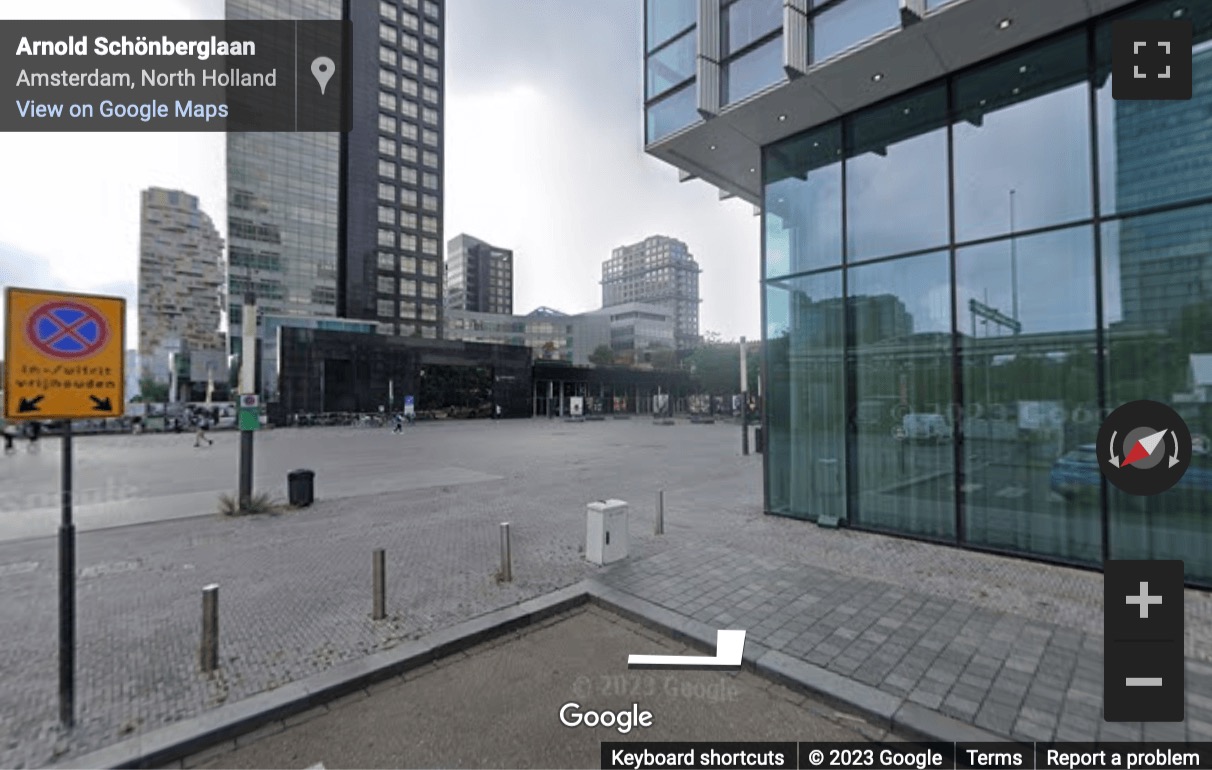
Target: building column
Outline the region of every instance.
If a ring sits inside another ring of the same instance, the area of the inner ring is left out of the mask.
[[[699,0],[698,18],[697,22],[698,50],[696,65],[697,110],[701,116],[708,119],[718,114],[721,107],[721,68],[719,62],[721,57],[720,8],[720,0]]]
[[[784,0],[783,14],[784,24],[783,44],[784,48],[783,64],[785,73],[791,78],[799,77],[805,74],[810,64],[809,57],[809,24],[808,15],[810,0]]]

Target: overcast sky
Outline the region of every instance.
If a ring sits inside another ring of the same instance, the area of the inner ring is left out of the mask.
[[[639,0],[451,0],[447,1],[445,239],[467,233],[515,252],[515,311],[523,314],[542,304],[573,313],[600,306],[600,267],[613,248],[658,233],[685,240],[702,269],[700,331],[716,331],[728,338],[759,335],[759,221],[748,204],[735,200],[719,202],[716,189],[701,182],[678,183],[677,170],[642,152],[641,4]],[[223,133],[9,133],[0,138],[0,162],[8,182],[0,187],[0,284],[125,295],[130,301],[128,347],[135,346],[140,190],[156,185],[194,193],[226,238]],[[223,18],[223,0],[58,0],[54,3],[4,3],[0,19],[157,19]]]

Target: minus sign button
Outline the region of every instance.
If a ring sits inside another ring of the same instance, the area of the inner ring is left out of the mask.
[[[1163,679],[1160,677],[1126,677],[1126,686],[1131,687],[1161,687],[1163,684]]]

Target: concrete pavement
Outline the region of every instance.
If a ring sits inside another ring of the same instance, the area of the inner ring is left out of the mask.
[[[82,533],[80,540],[80,726],[69,735],[59,734],[55,718],[55,560],[53,539],[0,542],[0,618],[10,630],[0,651],[0,766],[34,766],[73,756],[251,696],[594,575],[615,590],[657,603],[674,617],[748,626],[754,642],[837,676],[1005,736],[1072,739],[1212,737],[1212,603],[1207,592],[1187,591],[1188,713],[1183,725],[1107,726],[1098,719],[1101,700],[1102,579],[1100,574],[765,516],[760,509],[760,457],[740,457],[735,425],[664,425],[641,420],[576,424],[539,420],[419,426],[403,437],[354,429],[277,430],[263,457],[280,470],[304,464],[319,470],[316,507],[275,517],[226,519],[211,515]],[[583,562],[585,502],[608,496],[632,502],[632,559],[601,571]],[[128,464],[121,453],[98,451],[94,480],[132,465],[194,467],[228,483],[235,458],[165,443]],[[365,496],[329,499],[324,491],[331,478],[362,474],[361,463],[378,463],[380,476],[441,477],[444,468],[495,479],[379,492],[372,482]],[[222,672],[209,678],[196,673],[200,587],[212,581],[221,583]],[[390,618],[370,621],[370,551],[387,547]],[[496,584],[497,524],[513,522],[514,583]],[[654,497],[666,489],[666,536],[652,536]],[[21,480],[55,483],[54,466]]]

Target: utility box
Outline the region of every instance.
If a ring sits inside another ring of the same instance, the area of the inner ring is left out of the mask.
[[[613,499],[589,503],[587,507],[587,528],[586,559],[598,565],[604,565],[626,558],[628,554],[629,539],[628,524],[629,505],[624,501]]]

